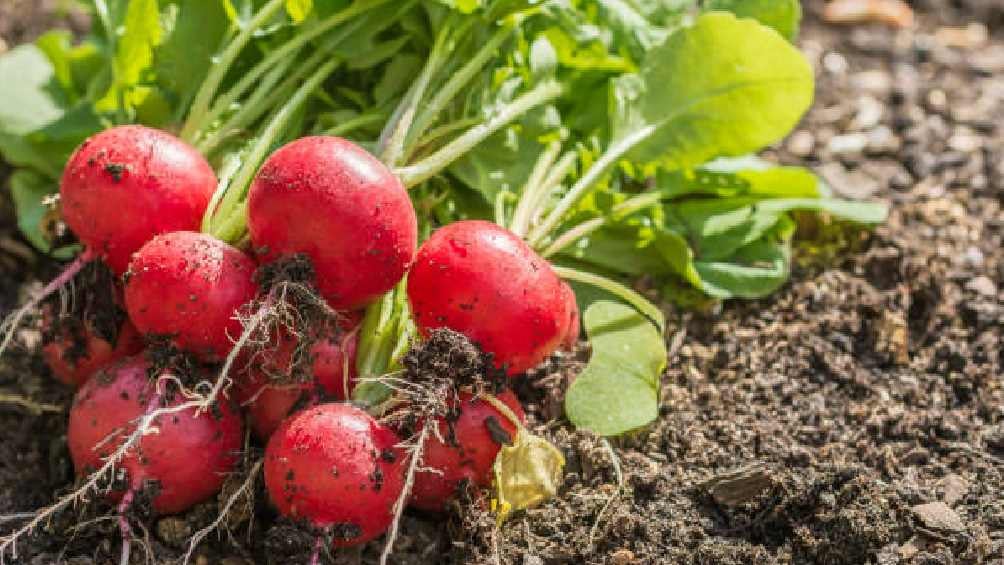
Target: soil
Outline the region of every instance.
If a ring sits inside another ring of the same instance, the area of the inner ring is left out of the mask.
[[[406,513],[394,563],[491,563],[534,565],[566,563],[640,563],[1004,564],[1004,306],[1004,210],[1004,5],[998,0],[916,0],[917,28],[894,31],[875,23],[836,28],[820,20],[822,2],[809,2],[800,44],[818,71],[817,103],[795,134],[768,154],[777,161],[814,166],[840,196],[886,200],[893,207],[889,222],[868,234],[803,218],[797,265],[789,284],[769,299],[687,309],[667,305],[671,354],[663,385],[661,419],[648,430],[610,442],[571,429],[560,415],[561,391],[589,352],[556,358],[520,386],[533,429],[553,440],[565,454],[568,474],[558,497],[495,528],[491,516],[475,510],[445,519]],[[65,412],[0,399],[0,528],[8,532],[25,513],[47,504],[72,484],[65,443]],[[192,563],[288,563],[312,542],[269,511],[259,480],[251,486],[254,498],[239,497],[224,520],[224,535],[210,534],[193,556]],[[84,515],[73,510],[20,544],[17,563],[117,563],[119,538],[113,522],[88,520],[103,514],[97,501]],[[17,234],[5,191],[0,203],[0,311],[11,308],[54,272],[54,264],[34,255]],[[0,394],[63,407],[71,394],[51,379],[31,349],[38,332],[25,331],[19,349],[0,360]],[[134,563],[171,563],[184,553],[188,538],[219,515],[220,501],[210,501],[186,515],[147,522],[146,550],[134,549]],[[0,1],[0,37],[13,46],[53,24],[53,2]],[[375,563],[381,546],[321,557],[335,563]],[[234,475],[220,500],[239,492],[245,476]],[[74,15],[57,17],[75,30],[87,24]]]

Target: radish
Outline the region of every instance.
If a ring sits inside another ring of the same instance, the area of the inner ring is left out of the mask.
[[[522,240],[504,228],[486,221],[472,220],[453,223],[438,230],[422,245],[408,279],[407,292],[419,330],[427,337],[431,330],[443,327],[462,333],[488,353],[493,354],[496,365],[507,369],[508,374],[516,375],[536,366],[557,349],[566,335],[570,317],[568,300],[561,281],[546,261],[541,258]]]
[[[126,472],[125,485],[113,488],[109,495],[112,500],[129,500],[139,491],[155,486],[150,492],[153,511],[159,515],[181,512],[210,497],[220,489],[227,473],[233,470],[242,441],[242,428],[240,418],[227,402],[221,400],[209,412],[197,413],[195,408],[157,416],[152,423],[157,433],[146,432],[121,458],[117,466]],[[130,357],[99,372],[78,391],[71,408],[67,436],[71,457],[78,475],[85,476],[94,472],[135,432],[138,420],[158,409],[182,405],[186,399],[177,394],[163,393],[164,383],[150,378],[151,364],[142,357]]]
[[[236,316],[240,308],[253,300],[258,290],[253,278],[256,265],[251,258],[238,250],[208,235],[191,232],[174,232],[157,236],[136,252],[130,264],[126,279],[125,296],[126,307],[130,318],[140,332],[146,335],[167,337],[178,349],[189,352],[202,360],[212,362],[221,360],[232,348],[231,338],[236,339],[243,327]]]
[[[562,281],[563,291],[565,292],[569,317],[568,321],[562,342],[562,348],[571,352],[577,345],[580,337],[581,325],[580,312],[574,291],[568,283]]]
[[[409,197],[399,180],[385,166],[359,146],[340,138],[319,136],[299,139],[277,150],[260,169],[250,189],[248,200],[248,225],[251,241],[262,262],[271,263],[301,255],[309,258],[313,266],[315,287],[335,310],[349,310],[364,307],[396,285],[414,260],[417,237],[417,219]]]
[[[110,328],[98,327],[94,321],[73,319],[61,320],[53,315],[50,308],[46,308],[44,314],[44,344],[42,348],[42,355],[47,365],[58,380],[70,386],[79,387],[85,382],[98,370],[120,359],[137,354],[143,349],[144,343],[134,326],[126,319],[124,313],[120,317],[113,313],[116,318]]]
[[[461,392],[455,418],[437,418],[435,422],[437,430],[426,439],[422,454],[421,469],[416,473],[409,505],[423,510],[437,512],[445,510],[447,502],[454,497],[465,482],[474,487],[487,487],[491,482],[491,474],[493,465],[502,443],[510,443],[517,431],[516,426],[504,415],[492,406],[468,393]],[[512,392],[506,391],[495,396],[513,411],[521,421],[525,421],[525,415],[518,400]]]
[[[403,465],[404,455],[396,446],[399,441],[397,435],[365,412],[348,404],[332,403],[309,408],[287,420],[272,436],[267,445],[264,468],[266,488],[273,503],[281,515],[294,519],[305,519],[312,527],[330,532],[336,547],[359,545],[373,539],[385,532],[393,519],[392,509],[404,486]]]
[[[59,188],[63,219],[85,246],[102,259],[118,274],[124,274],[132,254],[158,234],[183,230],[197,230],[217,185],[217,179],[211,167],[195,149],[166,132],[141,126],[116,127],[94,135],[79,146],[67,163]]]
[[[240,403],[246,406],[250,424],[259,438],[267,440],[292,411],[301,403],[312,404],[318,401],[317,387],[333,399],[344,400],[349,398],[356,381],[355,362],[357,331],[352,331],[339,335],[323,337],[316,340],[306,353],[305,367],[292,367],[297,340],[284,331],[280,336],[278,345],[259,354],[237,381],[236,394]],[[300,370],[306,375],[295,375]]]

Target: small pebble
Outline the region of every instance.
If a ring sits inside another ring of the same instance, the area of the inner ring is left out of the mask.
[[[800,157],[807,157],[811,155],[815,146],[815,137],[809,132],[804,130],[800,130],[791,135],[787,143],[787,149],[794,155]]]
[[[879,124],[884,114],[884,106],[872,96],[863,96],[857,100],[857,113],[851,123],[851,128],[858,130],[867,130],[873,128]]]
[[[912,508],[913,513],[917,516],[923,525],[931,529],[936,530],[955,533],[960,533],[966,530],[966,527],[957,513],[943,502],[938,501],[926,504],[918,505]]]
[[[899,138],[888,126],[880,125],[868,133],[866,151],[871,154],[875,155],[890,154],[896,153],[901,147],[901,142]]]
[[[966,289],[985,297],[991,298],[997,296],[997,289],[995,284],[988,276],[981,275],[970,280],[965,284]]]
[[[846,73],[849,67],[849,64],[844,56],[837,52],[830,52],[823,56],[822,62],[824,69],[831,74],[837,75],[841,75]]]
[[[859,153],[868,145],[868,136],[860,133],[852,133],[835,136],[829,140],[828,147],[829,151],[837,155],[842,155]]]

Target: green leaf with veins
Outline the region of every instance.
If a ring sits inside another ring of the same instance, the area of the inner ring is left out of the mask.
[[[131,0],[128,4],[124,25],[124,32],[118,44],[118,49],[114,59],[117,87],[126,88],[140,83],[144,73],[152,67],[155,47],[160,44],[162,32],[158,0]]]
[[[786,239],[776,241],[769,238],[764,238],[738,250],[729,260],[711,261],[695,261],[694,266],[700,280],[699,288],[707,294],[721,299],[734,298],[756,299],[769,295],[782,286],[789,277],[791,256],[790,241]]]
[[[704,10],[717,10],[731,12],[740,17],[753,18],[761,23],[774,29],[790,41],[794,41],[797,37],[802,14],[801,4],[800,0],[706,0],[703,6]]]
[[[658,416],[659,385],[667,354],[664,340],[653,324],[631,307],[617,302],[599,300],[584,310],[583,322],[592,346],[592,355],[586,367],[569,388],[565,398],[565,411],[570,421],[577,427],[604,436],[617,436],[645,426]]]
[[[669,169],[692,168],[718,156],[737,156],[757,151],[787,135],[812,103],[813,91],[813,70],[800,52],[773,30],[753,21],[718,12],[701,15],[693,26],[677,30],[663,44],[652,49],[639,75],[627,75],[617,80],[615,89],[614,140],[631,148],[627,158],[640,163],[658,163]]]
[[[812,198],[823,196],[819,180],[813,172],[801,167],[774,167],[766,169],[750,169],[731,171],[716,168],[714,162],[695,170],[658,171],[655,178],[655,185],[667,199],[674,199],[686,196],[699,195],[707,195],[727,197],[752,195],[765,196]]]
[[[23,45],[0,57],[0,84],[4,85],[3,102],[0,106],[0,153],[7,162],[19,166],[30,167],[54,179],[58,179],[65,161],[76,145],[89,135],[99,130],[101,125],[91,108],[85,101],[71,107],[69,97],[64,93],[51,63],[40,49],[32,45]]]
[[[162,19],[164,36],[155,54],[155,71],[157,84],[173,94],[185,109],[206,76],[216,53],[229,28],[229,21],[224,3],[204,0],[178,0],[166,5]]]

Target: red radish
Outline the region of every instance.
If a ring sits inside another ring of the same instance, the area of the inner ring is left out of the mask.
[[[250,424],[259,438],[267,440],[298,404],[305,402],[309,404],[316,403],[315,386],[319,386],[329,396],[337,400],[345,400],[349,398],[356,381],[355,363],[356,359],[357,333],[353,331],[336,337],[323,338],[314,343],[307,353],[308,359],[307,376],[290,375],[295,346],[295,339],[284,333],[275,348],[260,352],[254,361],[237,381],[236,391],[239,402],[247,407]]]
[[[304,519],[317,529],[331,529],[336,547],[354,546],[373,539],[384,533],[392,521],[394,504],[401,494],[404,484],[404,453],[395,446],[400,442],[397,435],[365,412],[348,404],[332,403],[312,407],[288,419],[272,436],[267,445],[264,468],[266,488],[273,503],[282,515],[294,519]]]
[[[464,334],[485,351],[494,355],[496,366],[507,368],[509,375],[518,374],[536,366],[559,347],[565,337],[569,319],[568,302],[561,280],[546,261],[540,257],[519,237],[491,222],[473,220],[453,223],[438,230],[422,245],[408,279],[408,295],[419,328],[426,336],[433,329],[445,327]]]
[[[153,421],[157,432],[144,435],[116,466],[127,472],[127,485],[121,490],[114,490],[109,494],[113,501],[119,500],[128,492],[140,491],[150,480],[158,483],[152,501],[153,510],[160,515],[181,512],[208,498],[220,490],[226,475],[235,467],[243,436],[240,416],[222,399],[216,409],[197,414],[195,408],[160,416]],[[78,475],[87,475],[101,467],[107,457],[118,449],[135,430],[139,419],[156,409],[181,405],[186,401],[182,396],[157,394],[157,381],[148,377],[152,366],[142,357],[131,357],[99,372],[78,391],[71,408],[67,436],[70,452]]]
[[[562,281],[564,293],[566,294],[567,306],[569,313],[569,318],[568,322],[562,343],[562,348],[571,351],[577,346],[579,340],[581,328],[581,323],[580,312],[574,291],[567,282]]]
[[[191,232],[174,232],[157,236],[136,252],[130,264],[125,287],[126,307],[130,318],[140,332],[146,335],[170,337],[174,345],[206,361],[218,361],[226,356],[232,347],[232,341],[241,334],[242,326],[235,316],[239,309],[255,298],[257,287],[252,278],[257,267],[251,258],[238,250],[208,235]]]
[[[517,428],[507,417],[485,401],[476,399],[469,393],[460,393],[459,416],[451,422],[439,417],[436,423],[439,436],[445,439],[446,444],[432,434],[426,441],[422,452],[421,469],[416,473],[409,505],[423,510],[436,512],[445,510],[446,503],[454,497],[463,482],[468,481],[473,487],[486,487],[491,483],[493,465],[503,441],[515,439]],[[513,411],[521,421],[525,421],[525,414],[513,392],[506,391],[496,397]]]
[[[217,183],[213,169],[199,153],[181,140],[163,131],[140,126],[120,126],[98,133],[82,143],[70,158],[64,171],[60,188],[62,214],[68,226],[91,251],[103,259],[118,274],[124,274],[132,254],[156,235],[179,230],[197,230]]]
[[[363,307],[391,289],[402,277],[414,260],[417,238],[417,219],[409,197],[399,180],[379,161],[357,145],[337,137],[306,137],[293,142],[276,151],[260,169],[249,193],[248,224],[251,240],[262,261],[267,263],[303,255],[312,261],[317,289],[335,310],[348,310]]]
[[[106,335],[93,326],[88,320],[72,320],[70,324],[56,323],[50,309],[46,309],[45,314],[47,330],[43,332],[46,336],[42,351],[43,358],[55,377],[65,384],[76,387],[80,386],[98,370],[120,359],[139,353],[144,347],[143,341],[134,327],[124,316],[113,335]]]

